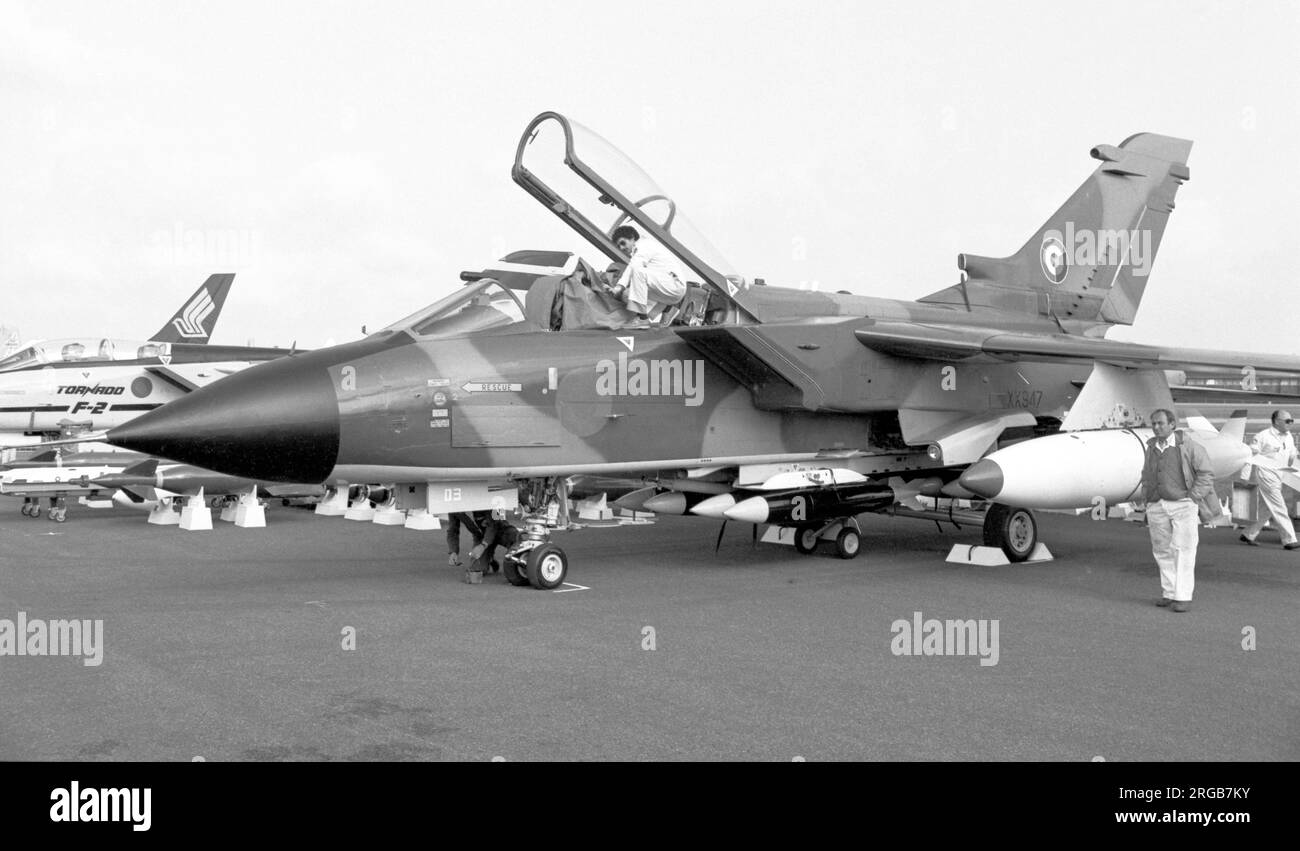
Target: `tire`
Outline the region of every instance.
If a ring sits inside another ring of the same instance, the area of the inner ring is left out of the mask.
[[[529,579],[527,575],[520,571],[515,560],[506,555],[501,558],[501,569],[504,576],[509,583],[514,586],[524,586],[529,584]]]
[[[58,509],[57,513],[51,511],[51,518],[57,523],[63,523],[66,519],[66,509]]]
[[[801,526],[796,528],[795,533],[795,546],[798,552],[807,555],[814,553],[816,550],[820,539],[818,533],[818,527],[814,526]]]
[[[21,507],[21,514],[25,517],[30,516],[30,503],[25,503]]]
[[[529,583],[541,590],[550,590],[558,587],[563,583],[567,573],[567,557],[561,547],[548,543],[534,548],[528,553],[527,564],[527,575]]]
[[[1029,510],[997,504],[993,504],[986,514],[983,530],[983,538],[985,545],[999,547],[1011,562],[1016,563],[1023,562],[1029,558],[1037,544],[1037,527],[1033,514]]]
[[[836,548],[838,556],[843,559],[853,559],[858,555],[861,545],[860,536],[857,531],[849,527],[844,527],[836,538]]]
[[[33,504],[30,512],[29,516],[33,518],[38,518],[41,514],[42,510],[40,504]]]

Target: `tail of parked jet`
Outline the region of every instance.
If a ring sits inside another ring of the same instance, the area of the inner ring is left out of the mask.
[[[1065,322],[1133,324],[1179,186],[1191,176],[1186,164],[1193,142],[1144,132],[1130,137],[1118,146],[1098,145],[1089,153],[1102,164],[1014,255],[999,259],[961,253],[958,260],[964,282],[921,299],[925,302],[1043,314]]]
[[[151,337],[151,341],[163,343],[208,343],[235,275],[231,274],[215,274],[210,276],[163,327]]]

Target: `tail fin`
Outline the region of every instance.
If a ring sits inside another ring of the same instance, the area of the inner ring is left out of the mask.
[[[156,458],[148,458],[137,462],[124,468],[120,471],[120,475],[126,475],[146,477],[154,476],[160,461]]]
[[[154,342],[167,343],[208,343],[235,275],[231,274],[214,274],[209,277],[165,325],[149,339]]]
[[[1179,186],[1191,176],[1186,164],[1193,142],[1144,132],[1130,137],[1118,146],[1098,145],[1089,153],[1102,164],[1038,230],[1015,255],[1002,259],[960,254],[957,262],[964,275],[961,283],[919,300],[923,302],[989,308],[1051,316],[1062,322],[1133,324]]]

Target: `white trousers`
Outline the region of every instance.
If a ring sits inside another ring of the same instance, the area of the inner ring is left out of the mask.
[[[627,301],[630,310],[640,313],[649,314],[658,309],[679,303],[686,293],[686,284],[671,274],[666,272],[648,270],[644,267],[633,266],[628,270]]]
[[[1159,568],[1163,598],[1186,602],[1193,599],[1195,559],[1199,538],[1199,517],[1196,503],[1190,500],[1171,501],[1157,500],[1148,504],[1146,515],[1153,553]]]
[[[1256,464],[1255,471],[1257,485],[1257,508],[1259,519],[1244,532],[1253,541],[1270,519],[1282,535],[1283,543],[1289,543],[1298,540],[1282,494],[1282,482],[1276,471]],[[1261,501],[1268,508],[1267,512],[1259,510]]]

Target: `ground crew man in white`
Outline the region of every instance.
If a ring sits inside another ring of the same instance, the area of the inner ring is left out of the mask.
[[[1297,449],[1291,431],[1293,420],[1289,412],[1280,410],[1272,412],[1272,427],[1257,434],[1250,444],[1253,453],[1252,462],[1257,489],[1257,502],[1258,518],[1241,537],[1242,541],[1253,546],[1257,545],[1256,539],[1262,529],[1270,520],[1281,533],[1284,548],[1289,550],[1300,549],[1296,533],[1282,494],[1282,482],[1278,469],[1294,466],[1297,460]],[[1266,506],[1267,512],[1261,509]]]
[[[610,290],[611,294],[627,303],[629,309],[655,320],[661,315],[664,309],[681,302],[686,292],[686,284],[679,274],[680,265],[674,256],[662,248],[649,242],[641,243],[639,231],[629,225],[617,227],[612,235],[617,248],[630,255],[630,260],[617,285]]]
[[[1159,568],[1162,595],[1156,604],[1181,613],[1189,610],[1194,590],[1194,574],[1199,535],[1199,502],[1214,491],[1214,477],[1205,448],[1176,429],[1176,417],[1168,409],[1158,409],[1152,413],[1150,420],[1154,435],[1148,442],[1142,478],[1142,495],[1146,502],[1146,516],[1153,554]]]

